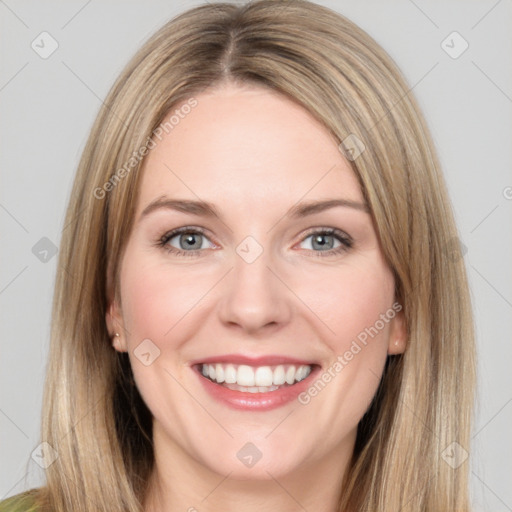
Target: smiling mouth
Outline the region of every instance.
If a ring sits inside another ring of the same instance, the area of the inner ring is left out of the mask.
[[[240,364],[220,363],[209,364],[205,363],[201,363],[196,366],[199,373],[204,377],[214,383],[226,388],[236,391],[254,393],[265,393],[279,390],[287,387],[291,387],[307,378],[317,364],[305,365],[284,364],[271,366],[252,366]]]

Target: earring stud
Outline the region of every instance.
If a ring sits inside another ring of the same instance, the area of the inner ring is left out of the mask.
[[[114,347],[118,347],[120,342],[120,337],[119,333],[116,332],[112,341]]]

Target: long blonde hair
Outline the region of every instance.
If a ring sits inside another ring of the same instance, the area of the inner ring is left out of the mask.
[[[474,349],[472,315],[464,263],[460,253],[452,211],[429,132],[407,84],[392,60],[372,38],[343,16],[310,2],[261,0],[241,6],[221,3],[205,5],[188,11],[163,26],[134,56],[112,88],[97,118],[81,158],[67,212],[61,244],[53,308],[50,356],[44,394],[42,437],[59,455],[46,471],[47,483],[37,495],[43,510],[70,511],[140,512],[153,466],[151,416],[135,387],[127,355],[114,352],[104,319],[109,297],[117,291],[119,263],[131,229],[143,161],[153,133],[173,107],[226,80],[263,85],[282,93],[304,107],[330,131],[339,144],[354,136],[366,146],[360,156],[349,160],[368,203],[385,256],[396,278],[396,298],[404,307],[409,342],[405,354],[389,357],[379,389],[359,428],[354,454],[340,493],[339,511],[419,512],[468,511],[468,462],[456,467],[442,458],[447,449],[468,450],[474,388]]]

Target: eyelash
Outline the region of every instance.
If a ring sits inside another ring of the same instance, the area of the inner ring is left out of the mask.
[[[195,256],[203,250],[199,249],[188,251],[186,251],[167,245],[170,239],[177,235],[186,233],[189,234],[198,234],[205,235],[205,231],[200,228],[188,226],[185,226],[166,233],[158,240],[156,245],[166,251],[166,252],[174,254],[178,256]]]
[[[321,235],[334,236],[341,244],[339,247],[325,251],[319,251],[309,250],[319,257],[324,257],[336,255],[351,249],[353,245],[353,240],[341,230],[325,227],[327,228],[314,228],[307,233],[301,242],[313,235]],[[197,227],[185,226],[166,233],[156,241],[156,246],[170,253],[180,256],[196,256],[205,249],[198,249],[186,251],[168,245],[169,240],[180,234],[200,234],[205,236],[205,230]]]

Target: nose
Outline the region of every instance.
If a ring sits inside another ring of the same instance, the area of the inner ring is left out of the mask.
[[[234,267],[226,277],[221,299],[218,308],[220,319],[224,325],[255,335],[260,332],[267,335],[272,331],[278,330],[290,321],[292,310],[292,295],[281,279],[276,276],[276,269],[264,252],[257,260],[249,263],[235,253]]]

